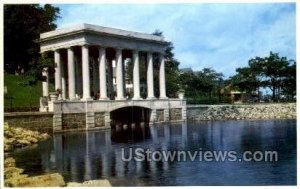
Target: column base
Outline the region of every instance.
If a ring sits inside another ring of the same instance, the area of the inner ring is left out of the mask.
[[[143,98],[139,97],[133,97],[132,100],[143,100]]]
[[[90,97],[86,98],[82,98],[79,100],[84,101],[89,101],[94,100]]]
[[[79,99],[75,97],[73,98],[68,99],[71,101],[78,101]]]
[[[168,99],[168,97],[159,97],[159,99],[163,100]]]
[[[125,97],[117,98],[119,97],[115,98],[115,100],[126,100],[126,98]]]
[[[156,100],[156,97],[147,97],[146,100]]]
[[[107,97],[103,98],[99,98],[99,100],[111,100]]]

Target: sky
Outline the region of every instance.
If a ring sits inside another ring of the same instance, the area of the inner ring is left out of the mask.
[[[61,12],[61,17],[57,22],[58,27],[66,27],[82,23],[86,23],[146,33],[152,33],[157,29],[163,32],[165,39],[172,42],[174,46],[175,57],[180,63],[180,68],[191,68],[196,71],[206,68],[212,68],[224,74],[225,79],[235,74],[235,68],[247,66],[248,60],[257,56],[261,57],[268,56],[270,51],[278,53],[281,56],[285,56],[289,59],[296,59],[296,8],[295,3],[260,3],[256,4],[250,3],[232,4],[203,4],[197,3],[195,4],[62,4],[54,5],[59,7]]]

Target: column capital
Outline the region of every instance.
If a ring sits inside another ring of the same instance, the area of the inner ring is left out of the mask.
[[[65,49],[70,50],[68,49],[73,50],[74,50],[74,46],[70,46]]]
[[[115,47],[113,48],[117,51],[121,51],[125,48],[119,47]]]
[[[91,45],[86,43],[81,45],[83,47],[87,47],[87,48]]]
[[[148,52],[147,50],[147,55],[154,55],[152,54],[156,52],[149,50]]]
[[[138,49],[132,49],[132,53],[139,53],[141,51]]]
[[[161,52],[157,52],[159,56],[159,57],[164,58],[165,54],[166,53]]]
[[[98,50],[105,50],[109,47],[106,46],[97,46]]]

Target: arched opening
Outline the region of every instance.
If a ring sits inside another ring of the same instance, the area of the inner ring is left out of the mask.
[[[111,121],[112,133],[111,137],[112,141],[117,142],[123,143],[132,142],[137,142],[142,141],[148,138],[150,138],[150,133],[149,124],[151,109],[136,106],[132,106],[130,107],[126,107],[118,109],[115,110],[111,112]]]

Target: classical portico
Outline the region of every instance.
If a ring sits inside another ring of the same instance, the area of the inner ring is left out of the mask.
[[[53,56],[55,71],[54,77],[56,93],[48,93],[49,79],[48,68],[43,69],[43,75],[46,79],[43,83],[43,101],[48,98],[48,105],[41,104],[41,111],[54,111],[54,125],[57,129],[63,125],[63,117],[67,117],[67,114],[86,113],[86,127],[95,127],[95,113],[103,112],[104,124],[107,128],[110,121],[109,113],[118,107],[133,106],[137,106],[152,109],[151,121],[155,122],[155,111],[159,109],[164,110],[164,121],[167,121],[170,107],[177,108],[181,108],[185,115],[185,101],[181,99],[169,99],[166,95],[165,62],[164,54],[167,42],[162,37],[148,34],[133,32],[87,24],[82,24],[74,27],[64,28],[40,34],[40,45],[41,53]],[[126,93],[125,80],[125,68],[124,61],[132,61],[133,67],[132,79],[133,89],[133,95],[130,99]],[[147,93],[145,98],[141,98],[141,87],[140,70],[141,62],[145,63],[146,73],[146,83]],[[154,86],[154,72],[159,71],[159,86]],[[154,71],[154,61],[158,61],[159,69]],[[159,88],[159,96],[155,97],[154,92],[154,88]],[[163,103],[165,107],[161,107]]]

